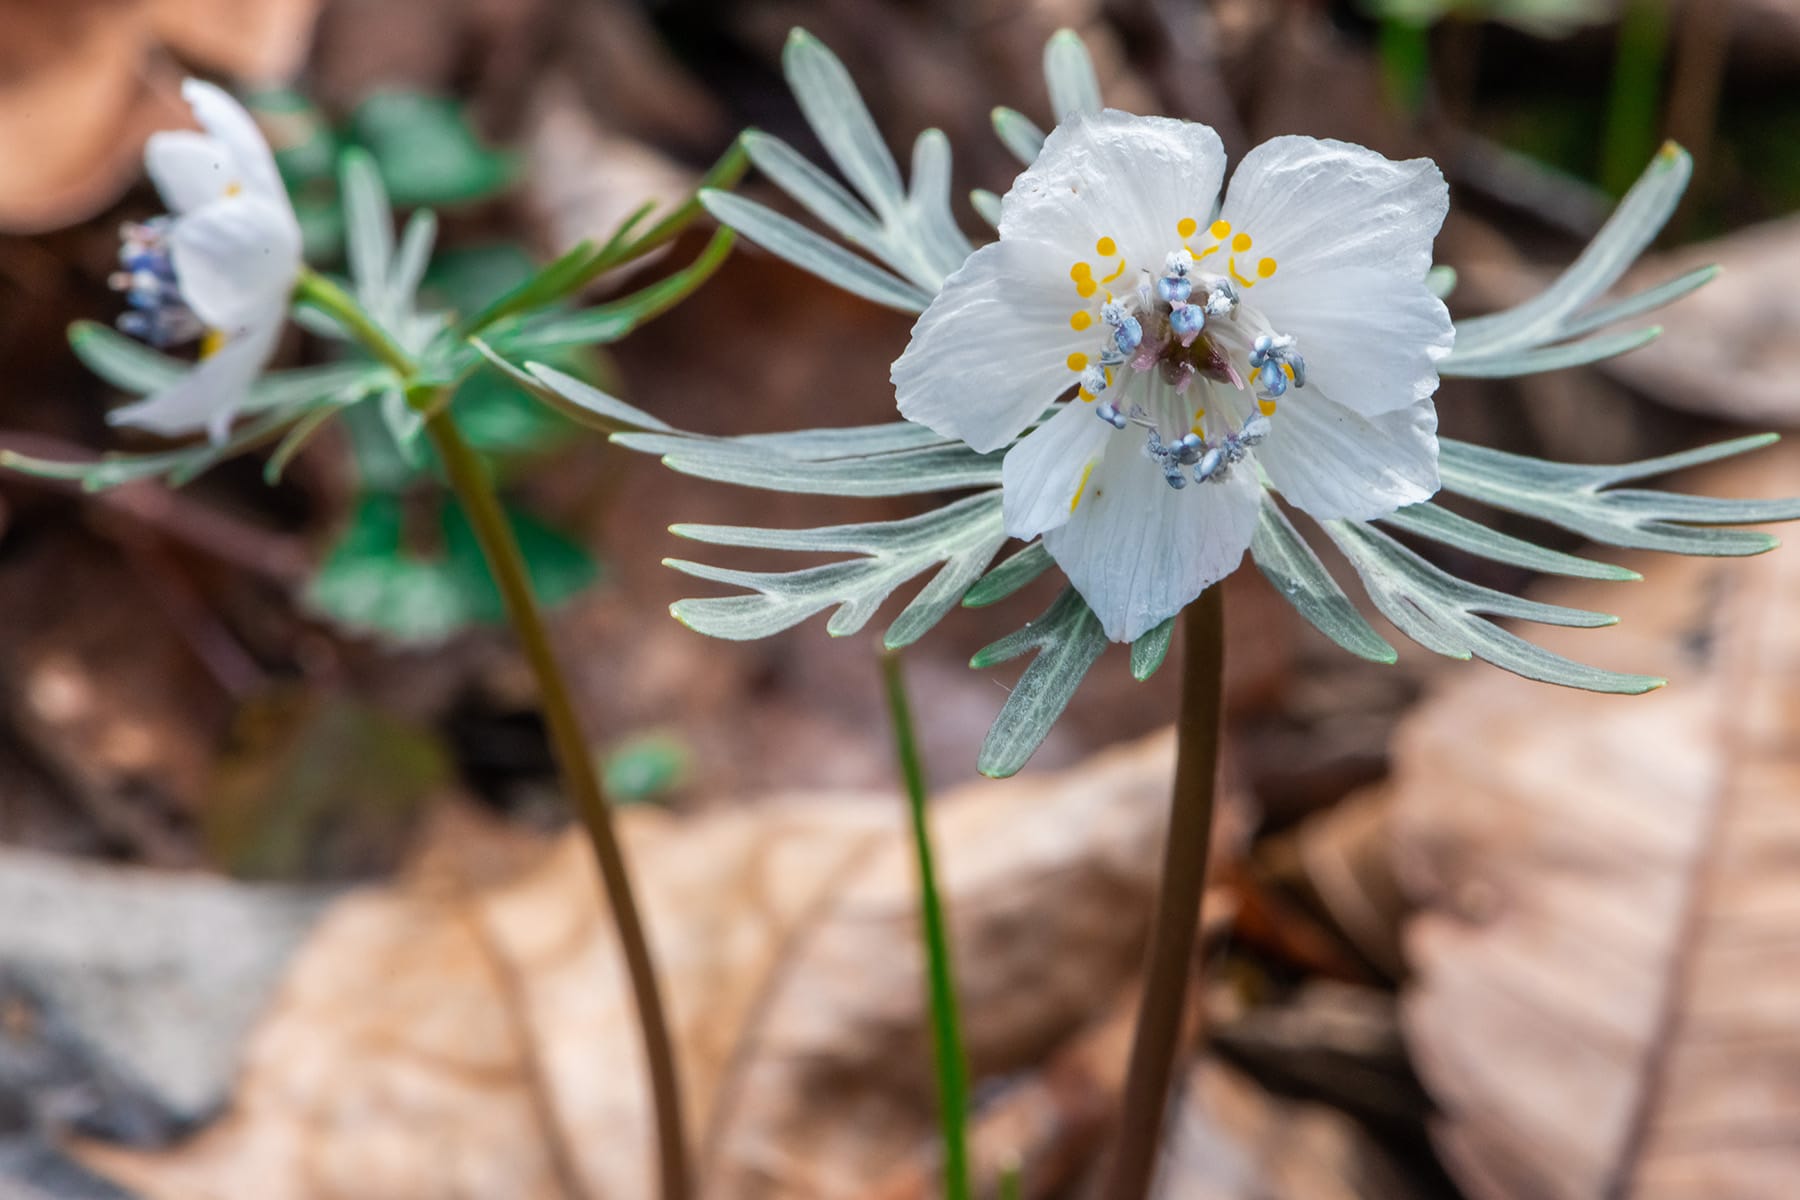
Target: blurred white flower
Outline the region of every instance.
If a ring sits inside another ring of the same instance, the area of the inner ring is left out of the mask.
[[[1314,518],[1370,520],[1437,492],[1436,365],[1451,349],[1454,332],[1446,308],[1425,286],[1432,242],[1447,212],[1447,186],[1430,160],[1392,161],[1359,146],[1302,137],[1278,137],[1247,154],[1216,210],[1226,160],[1217,134],[1201,124],[1108,111],[1061,124],[1003,200],[999,241],[977,251],[951,276],[920,319],[892,373],[901,414],[986,452],[1005,446],[1066,392],[1073,395],[1008,452],[1003,465],[1007,532],[1043,542],[1114,640],[1133,641],[1236,568],[1256,529],[1264,481]]]
[[[160,347],[202,338],[201,362],[166,389],[110,413],[109,420],[173,436],[203,430],[220,441],[276,348],[302,260],[301,230],[270,149],[249,113],[227,93],[209,83],[189,79],[182,91],[203,131],[164,131],[152,136],[145,151],[146,166],[170,214],[125,228],[115,286],[126,293],[131,309],[118,322],[124,331]]]

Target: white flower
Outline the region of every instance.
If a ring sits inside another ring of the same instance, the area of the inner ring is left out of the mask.
[[[173,436],[205,429],[215,441],[222,440],[251,387],[276,349],[302,259],[301,231],[271,151],[248,112],[220,88],[190,78],[182,90],[204,132],[164,131],[152,136],[145,150],[146,166],[171,215],[126,228],[115,286],[126,292],[132,309],[120,319],[121,328],[159,347],[203,337],[201,363],[165,389],[110,414],[109,420]]]
[[[1114,640],[1135,640],[1236,568],[1256,528],[1264,481],[1314,518],[1369,519],[1426,499],[1437,491],[1436,366],[1454,340],[1448,312],[1425,286],[1432,242],[1448,209],[1446,183],[1430,160],[1393,161],[1355,145],[1300,137],[1276,138],[1247,154],[1218,206],[1225,161],[1220,140],[1206,125],[1106,111],[1058,126],[1003,200],[999,241],[976,251],[948,281],[916,325],[892,376],[902,414],[986,453],[1006,445],[1065,393],[1075,393],[1006,454],[1003,472],[1006,530],[1025,540],[1038,535]]]

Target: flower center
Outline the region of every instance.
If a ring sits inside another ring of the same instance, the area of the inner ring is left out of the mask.
[[[121,230],[120,269],[109,278],[110,287],[125,294],[128,310],[117,319],[120,330],[160,349],[204,336],[206,326],[183,300],[166,239],[171,223],[165,216],[141,223],[126,223]]]
[[[1096,415],[1120,431],[1134,425],[1147,429],[1145,451],[1173,488],[1221,479],[1269,434],[1278,399],[1291,387],[1305,387],[1305,362],[1293,337],[1277,332],[1244,296],[1259,282],[1275,275],[1279,265],[1267,255],[1256,259],[1246,273],[1238,263],[1251,264],[1252,236],[1219,219],[1206,228],[1210,243],[1196,248],[1197,220],[1186,217],[1177,223],[1175,248],[1166,254],[1158,276],[1141,266],[1133,276],[1113,237],[1103,236],[1094,244],[1099,266],[1083,260],[1072,265],[1069,274],[1078,296],[1089,304],[1071,313],[1070,326],[1077,331],[1095,329],[1099,344],[1096,353],[1071,353],[1066,365],[1079,376],[1079,400],[1096,404]],[[1249,393],[1256,398],[1259,411],[1234,430],[1215,420],[1210,438],[1206,410],[1185,399],[1197,380]],[[1148,405],[1130,402],[1131,387],[1142,376]],[[1168,390],[1148,387],[1150,378],[1168,385]]]

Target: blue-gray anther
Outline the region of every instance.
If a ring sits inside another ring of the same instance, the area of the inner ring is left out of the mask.
[[[1102,420],[1111,425],[1116,429],[1123,430],[1129,424],[1126,416],[1113,404],[1109,402],[1101,402],[1096,409],[1096,415]]]
[[[165,237],[170,222],[165,217],[142,223],[127,223],[121,228],[120,269],[109,278],[110,287],[123,293],[129,310],[116,321],[121,331],[159,348],[198,338],[205,328],[183,299]]]
[[[1196,482],[1205,482],[1214,478],[1225,464],[1223,451],[1217,447],[1206,451],[1200,458],[1194,469],[1193,475]]]
[[[1109,386],[1105,370],[1098,366],[1089,366],[1083,373],[1079,386],[1090,396],[1097,396]]]
[[[1205,320],[1201,306],[1193,304],[1182,304],[1173,308],[1169,316],[1170,330],[1186,344],[1199,334],[1204,326]]]
[[[1259,413],[1251,417],[1244,425],[1237,436],[1244,445],[1253,446],[1265,440],[1272,430],[1272,423],[1268,417]]]
[[[1274,338],[1267,334],[1257,335],[1253,342],[1248,362],[1254,368],[1261,368],[1267,361],[1274,344]]]
[[[1272,398],[1279,397],[1287,391],[1288,380],[1279,362],[1271,357],[1265,359],[1260,366],[1255,377],[1256,386],[1266,396]]]
[[[1202,306],[1207,317],[1218,318],[1231,316],[1237,308],[1239,301],[1236,291],[1230,281],[1221,279],[1211,283]]]
[[[1196,433],[1190,432],[1183,436],[1177,444],[1179,458],[1182,463],[1190,465],[1196,462],[1205,451],[1205,444],[1202,438]]]
[[[1164,302],[1173,306],[1185,303],[1192,292],[1193,284],[1185,275],[1170,275],[1164,276],[1157,281],[1157,293]]]

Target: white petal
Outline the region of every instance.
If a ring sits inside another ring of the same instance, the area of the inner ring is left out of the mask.
[[[1093,331],[1076,332],[1069,321],[1079,302],[1071,289],[1066,297],[1041,270],[1049,260],[1045,246],[1004,240],[978,249],[948,280],[913,328],[911,341],[890,372],[901,414],[986,453],[1005,445],[1080,378],[1067,364],[1071,352],[1097,353],[1099,339]]]
[[[1069,403],[1010,450],[1003,461],[1003,497],[1006,529],[1009,536],[1028,540],[1071,519],[1076,501],[1111,434],[1119,432],[1095,416],[1095,404],[1078,400]]]
[[[1159,272],[1166,253],[1181,246],[1178,224],[1185,218],[1207,226],[1224,176],[1225,154],[1218,136],[1210,127],[1192,122],[1106,110],[1060,124],[1047,138],[1037,160],[1015,182],[1002,201],[1001,237],[1033,239],[1060,248],[1067,257],[1056,268],[1065,275],[1075,261],[1089,260],[1100,266],[1095,247],[1099,237],[1113,237],[1128,258],[1133,283],[1139,268]]]
[[[1351,143],[1294,136],[1274,138],[1249,152],[1233,174],[1220,215],[1239,234],[1248,234],[1254,242],[1238,263],[1246,276],[1251,262],[1273,257],[1280,275],[1298,275],[1338,266],[1370,266],[1422,280],[1431,263],[1431,245],[1448,210],[1447,186],[1437,166],[1426,158],[1396,161]]]
[[[1368,415],[1403,409],[1436,393],[1438,383],[1437,363],[1451,352],[1455,331],[1445,305],[1420,281],[1367,267],[1346,267],[1284,277],[1286,270],[1256,286],[1253,300],[1278,331],[1296,336],[1306,363],[1309,383],[1339,403]]]
[[[1317,519],[1368,520],[1429,498],[1439,490],[1437,424],[1434,402],[1425,399],[1409,408],[1368,418],[1330,401],[1310,387],[1303,392],[1289,392],[1273,418],[1271,435],[1254,452],[1270,482],[1287,500]]]
[[[184,130],[153,133],[146,146],[145,159],[147,170],[166,206],[172,213],[180,215],[226,196],[238,178],[238,171],[229,151],[222,142],[204,134]]]
[[[1099,618],[1109,639],[1132,641],[1177,612],[1237,567],[1255,532],[1262,490],[1254,471],[1241,466],[1222,481],[1173,490],[1132,439],[1122,435],[1110,442],[1070,522],[1043,535],[1045,546]]]
[[[248,194],[217,200],[178,219],[170,235],[171,257],[183,297],[208,326],[237,333],[257,315],[286,300],[301,264],[301,237],[290,210]]]
[[[228,340],[224,346],[164,390],[108,414],[109,423],[142,428],[168,437],[206,430],[214,442],[223,441],[231,421],[276,348],[282,326],[279,312],[274,317]]]
[[[268,200],[288,204],[287,194],[271,151],[250,113],[224,90],[200,80],[190,78],[184,82],[182,92],[203,129],[227,149],[245,190]]]

